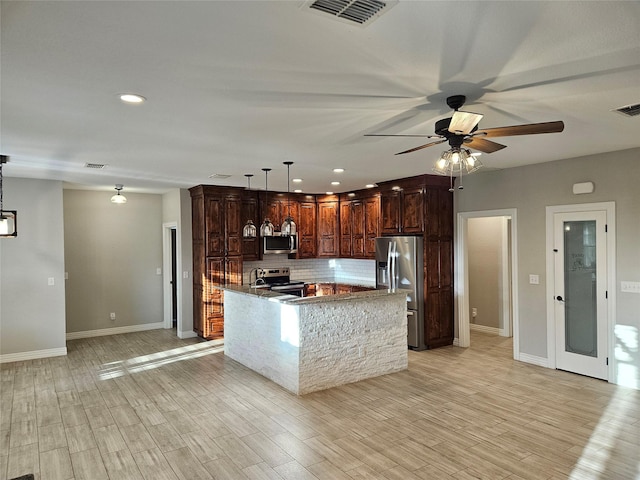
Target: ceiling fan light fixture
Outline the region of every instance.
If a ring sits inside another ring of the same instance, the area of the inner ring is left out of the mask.
[[[454,147],[444,151],[436,162],[432,170],[436,174],[444,176],[449,176],[451,180],[451,187],[448,191],[454,191],[453,186],[453,178],[456,177],[460,178],[460,184],[459,189],[463,189],[462,182],[462,177],[478,170],[483,166],[480,160],[473,156],[469,150],[462,148]]]

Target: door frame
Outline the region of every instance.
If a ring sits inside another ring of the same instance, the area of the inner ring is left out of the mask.
[[[171,261],[171,230],[176,230],[176,270],[177,274],[176,283],[177,321],[176,331],[177,330],[178,337],[182,331],[182,310],[180,307],[182,304],[182,284],[180,276],[182,271],[181,254],[180,256],[181,248],[180,233],[178,227],[177,222],[170,222],[162,224],[163,232],[163,321],[165,329],[173,328],[172,309],[172,288],[170,283]]]
[[[554,214],[559,213],[569,213],[599,211],[605,211],[607,228],[606,240],[607,262],[607,336],[607,355],[608,359],[607,382],[615,383],[616,360],[614,356],[616,299],[616,249],[615,202],[605,202],[546,206],[546,290],[547,300],[546,304],[547,312],[547,360],[549,368],[557,369],[556,348],[555,288],[554,235]]]
[[[510,227],[511,247],[506,253],[506,244],[503,249],[503,260],[510,255],[510,261],[503,262],[503,270],[511,264],[511,313],[513,341],[513,358],[519,361],[519,330],[518,285],[517,208],[466,212],[458,212],[456,226],[455,249],[455,289],[458,331],[458,340],[457,345],[461,347],[470,347],[469,290],[468,253],[468,218],[497,217],[509,217],[511,221]],[[505,307],[508,303],[503,301],[501,305],[501,312]],[[507,229],[503,228],[503,240],[507,235]],[[503,289],[507,289],[508,285],[503,285]]]

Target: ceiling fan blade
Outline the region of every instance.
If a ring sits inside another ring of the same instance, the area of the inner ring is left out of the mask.
[[[413,137],[432,138],[440,138],[440,136],[438,135],[415,134],[366,134],[363,136],[377,136],[388,137],[392,136],[403,137]]]
[[[499,127],[477,130],[473,135],[480,135],[484,137],[492,137],[511,136],[537,134],[552,133],[562,132],[564,129],[564,123],[561,121],[555,121],[551,122],[546,122],[513,126]]]
[[[473,149],[478,150],[484,153],[492,153],[500,150],[507,147],[496,142],[473,136],[463,142],[465,146]]]
[[[420,146],[404,151],[394,154],[397,155],[409,153],[416,151],[435,145],[445,142],[447,139],[445,138],[438,141],[433,142]]]
[[[482,119],[483,115],[470,112],[455,111],[451,119],[448,129],[450,133],[466,135],[470,133]]]

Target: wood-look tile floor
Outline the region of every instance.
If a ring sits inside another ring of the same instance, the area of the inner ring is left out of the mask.
[[[473,332],[471,348],[447,347],[430,351],[409,353],[409,370],[300,397],[295,396],[223,355],[219,346],[196,339],[178,340],[170,329],[69,341],[67,356],[1,365],[0,480],[32,473],[41,480],[226,479],[532,479],[640,479],[640,392],[589,378],[512,361],[512,340]]]

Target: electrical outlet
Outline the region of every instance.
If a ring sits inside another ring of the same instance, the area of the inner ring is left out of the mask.
[[[183,271],[183,279],[188,279],[189,277],[189,272],[187,271]]]
[[[530,274],[529,277],[529,283],[533,285],[538,285],[539,283],[539,275],[534,274]]]
[[[471,310],[472,316],[474,318],[476,318],[478,313],[477,310],[477,308],[472,308],[472,312]]]
[[[156,275],[162,275],[162,270],[161,268],[157,268],[156,271]]]
[[[48,285],[51,286],[55,285],[55,278],[53,277],[49,277],[48,280]]]
[[[110,315],[110,319],[112,320],[116,320],[116,314],[115,312],[111,312]]]

